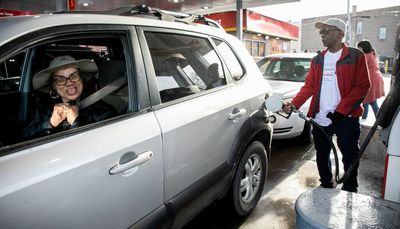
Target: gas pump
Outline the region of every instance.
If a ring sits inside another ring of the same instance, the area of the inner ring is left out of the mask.
[[[400,24],[398,24],[396,32],[395,51],[395,55],[393,68],[391,82],[392,87],[391,88],[390,93],[393,97],[390,102],[388,111],[383,115],[381,126],[382,126],[382,139],[386,144],[387,148],[385,166],[384,183],[382,192],[382,196],[384,199],[400,203],[400,140],[399,142],[400,136]]]

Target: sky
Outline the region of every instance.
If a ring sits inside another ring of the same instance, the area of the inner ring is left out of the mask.
[[[288,3],[263,7],[252,8],[252,10],[269,17],[283,21],[288,22],[300,22],[304,18],[308,18],[331,15],[342,14],[346,14],[347,10],[348,0],[301,0],[300,2]],[[361,11],[380,8],[384,8],[394,6],[400,6],[400,1],[396,0],[350,0],[350,13],[353,5],[357,5],[357,12]]]

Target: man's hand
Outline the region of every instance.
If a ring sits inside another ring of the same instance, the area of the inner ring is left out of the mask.
[[[282,107],[282,111],[286,113],[287,114],[291,114],[291,112],[295,109],[294,105],[290,102],[285,102]]]
[[[326,117],[331,119],[333,123],[337,124],[341,121],[347,117],[339,112],[335,111],[332,113],[333,112],[329,112],[326,116]]]

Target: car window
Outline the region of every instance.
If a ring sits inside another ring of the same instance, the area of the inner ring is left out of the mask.
[[[305,58],[287,58],[273,57],[271,58],[266,58],[258,63],[259,69],[263,74],[265,78],[272,80],[280,80],[289,81],[304,82],[307,73],[310,67],[311,59]]]
[[[207,38],[168,33],[149,32],[145,32],[145,37],[149,47],[156,76],[158,89],[163,103],[208,90],[226,85],[226,78],[221,61]]]
[[[236,56],[230,47],[224,42],[220,40],[214,39],[213,39],[219,51],[222,55],[222,57],[230,72],[234,80],[238,81],[239,80],[244,76],[244,71],[242,66],[238,60]]]
[[[29,85],[29,91],[19,91],[16,85],[13,90],[17,90],[18,95],[11,98],[14,106],[9,108],[15,113],[1,114],[0,118],[7,120],[1,131],[0,144],[7,145],[46,136],[106,120],[113,117],[127,113],[129,101],[124,43],[123,35],[93,34],[81,34],[73,36],[64,36],[47,42],[43,41],[38,45],[32,47],[27,61],[29,70],[22,80],[24,85]],[[87,61],[81,65],[73,64],[57,69],[63,69],[74,66],[79,77],[77,82],[72,82],[72,75],[60,77],[69,78],[57,85],[57,81],[52,81],[54,72],[47,73],[53,61],[60,57],[64,59],[73,58],[76,62]],[[2,76],[5,71],[9,79],[20,78],[22,60],[26,52],[17,55],[2,63]],[[59,104],[66,105],[66,110],[76,107],[79,112],[75,114],[76,118],[71,121],[64,119],[55,126],[52,121],[56,112],[56,108]],[[10,62],[14,63],[15,70],[10,71]],[[94,63],[95,68],[89,67],[88,63]],[[81,93],[78,85],[83,84]],[[73,97],[78,90],[79,97]],[[65,96],[69,98],[68,102],[64,101]],[[8,86],[5,90],[2,84],[2,91],[8,90]],[[12,137],[8,133],[16,133]],[[45,76],[39,79],[38,75]],[[4,66],[8,67],[6,72]],[[2,100],[7,98],[2,96]]]
[[[0,63],[0,93],[15,91],[19,90],[20,81],[20,77],[22,72],[24,60],[26,53],[25,51],[22,52],[17,54],[11,57]]]

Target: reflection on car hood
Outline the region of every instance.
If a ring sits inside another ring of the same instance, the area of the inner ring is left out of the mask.
[[[280,95],[283,99],[288,98],[294,97],[299,91],[300,89],[304,84],[304,82],[296,82],[286,81],[274,80],[270,80],[268,81],[272,88],[275,95]]]

